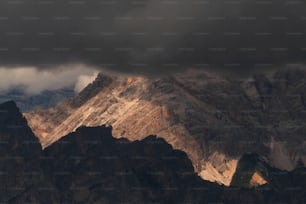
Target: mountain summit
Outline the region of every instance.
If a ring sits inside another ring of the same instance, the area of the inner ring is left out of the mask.
[[[236,169],[239,158],[244,154],[250,152],[256,152],[269,164],[280,169],[293,170],[299,161],[306,164],[305,150],[306,144],[304,137],[306,112],[306,72],[301,70],[278,71],[272,74],[257,74],[253,77],[246,80],[237,80],[198,70],[189,70],[184,72],[157,78],[148,78],[140,76],[122,76],[100,73],[95,81],[84,89],[76,98],[49,109],[41,110],[25,114],[30,126],[41,142],[43,147],[47,147],[65,135],[83,125],[88,126],[111,125],[113,129],[113,135],[118,138],[125,137],[132,141],[142,139],[147,135],[157,135],[165,140],[175,148],[186,152],[192,162],[196,172],[204,179],[229,185]]]

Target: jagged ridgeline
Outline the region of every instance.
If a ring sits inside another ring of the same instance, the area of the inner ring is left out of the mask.
[[[14,102],[8,102],[0,105],[0,121],[1,155],[0,166],[1,172],[0,179],[1,183],[0,196],[0,203],[121,203],[125,202],[134,203],[222,203],[269,203],[282,202],[299,204],[305,202],[306,195],[305,190],[305,169],[303,168],[291,173],[285,172],[281,176],[287,179],[280,180],[276,189],[273,185],[267,184],[256,189],[245,189],[238,187],[227,187],[204,181],[194,173],[193,165],[184,152],[175,150],[162,139],[152,136],[146,137],[142,140],[132,142],[126,139],[117,139],[112,136],[112,128],[104,126],[96,127],[81,127],[56,142],[43,151],[40,145],[16,106]]]
[[[113,126],[113,136],[117,138],[124,137],[132,141],[140,140],[149,135],[157,135],[163,138],[176,149],[186,152],[196,171],[203,179],[226,185],[230,184],[240,158],[248,152],[254,152],[265,158],[267,163],[276,168],[291,171],[296,168],[299,162],[306,164],[305,122],[306,114],[306,71],[293,70],[283,70],[268,74],[257,74],[247,79],[240,80],[201,70],[188,70],[184,72],[150,78],[143,76],[131,76],[100,73],[94,82],[86,87],[78,96],[71,100],[50,109],[36,111],[25,114],[30,126],[45,148],[62,137],[75,130],[81,125],[90,126],[97,126],[108,124]],[[256,173],[255,178],[260,178]]]

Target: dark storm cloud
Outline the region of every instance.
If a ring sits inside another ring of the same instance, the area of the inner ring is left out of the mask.
[[[51,1],[47,0],[31,1],[5,0],[0,2],[0,65],[9,65],[20,64],[41,67],[51,67],[55,64],[72,63],[86,63],[101,67],[119,71],[142,73],[157,73],[189,67],[203,67],[232,72],[246,72],[262,67],[266,68],[291,63],[303,63],[305,59],[306,47],[306,1],[258,0],[225,1],[215,0],[107,0]]]

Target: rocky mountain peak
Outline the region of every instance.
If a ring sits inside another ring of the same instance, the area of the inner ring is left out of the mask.
[[[103,90],[103,88],[107,87],[112,81],[112,77],[99,73],[94,81],[84,88],[78,95],[78,96],[73,99],[69,102],[69,105],[73,107],[79,107],[85,103],[85,102],[93,97],[98,93]]]
[[[176,149],[186,152],[193,164],[195,171],[204,179],[229,185],[236,169],[238,161],[242,155],[248,152],[255,152],[266,158],[269,164],[282,169],[293,170],[299,160],[306,164],[304,134],[306,113],[305,98],[306,84],[299,71],[290,70],[277,72],[272,74],[258,74],[247,80],[237,80],[211,73],[198,70],[188,70],[181,73],[154,78],[149,78],[142,76],[133,76],[100,74],[95,82],[90,85],[76,98],[71,101],[55,107],[37,112],[26,113],[29,124],[41,142],[43,147],[47,147],[65,135],[76,130],[80,126],[96,126],[107,124],[113,126],[113,135],[117,138],[123,137],[133,141],[143,139],[145,135],[157,135],[164,139]]]

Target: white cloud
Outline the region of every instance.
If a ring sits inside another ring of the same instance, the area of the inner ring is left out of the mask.
[[[86,85],[87,81],[88,83],[92,77],[96,75],[97,71],[93,67],[89,67],[81,64],[75,64],[71,65],[64,65],[57,67],[52,70],[38,70],[34,67],[20,67],[12,68],[0,67],[0,92],[5,92],[17,87],[23,87],[26,94],[30,95],[34,95],[39,93],[45,90],[54,90],[70,86],[75,86],[75,90],[79,90]]]
[[[81,91],[90,83],[94,81],[97,76],[98,72],[96,72],[91,75],[83,75],[79,76],[77,81],[75,85],[75,92],[79,93]]]

